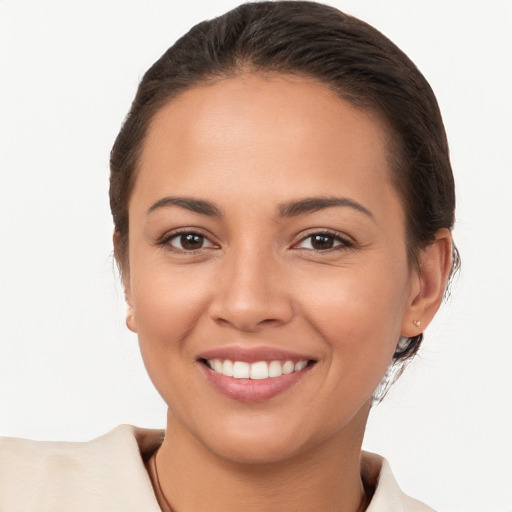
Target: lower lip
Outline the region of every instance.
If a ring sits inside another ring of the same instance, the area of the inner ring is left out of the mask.
[[[288,390],[296,384],[308,373],[311,368],[310,364],[300,371],[296,371],[289,374],[260,380],[254,379],[239,379],[225,376],[214,371],[203,363],[199,363],[206,377],[216,390],[225,396],[232,399],[245,402],[262,402],[270,399]]]

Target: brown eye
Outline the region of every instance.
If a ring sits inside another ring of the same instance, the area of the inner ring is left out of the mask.
[[[202,247],[204,241],[204,237],[200,235],[194,234],[186,234],[179,237],[181,247],[186,250],[196,250]]]
[[[332,236],[324,235],[312,235],[311,238],[311,246],[316,250],[320,250],[331,249],[334,245],[334,239]]]
[[[169,243],[172,247],[181,251],[196,251],[201,249],[213,247],[213,245],[204,235],[197,233],[189,232],[191,233],[183,233],[173,236],[169,239]]]
[[[302,240],[295,248],[319,251],[327,251],[333,249],[341,249],[353,246],[352,242],[337,234],[323,233],[313,233]]]

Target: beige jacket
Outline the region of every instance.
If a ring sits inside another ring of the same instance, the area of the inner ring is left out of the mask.
[[[160,512],[143,460],[158,448],[163,439],[164,431],[137,428],[123,424],[111,432],[92,441],[83,443],[65,442],[44,442],[13,438],[0,438],[0,512],[6,512]],[[366,480],[376,484],[376,490],[367,512],[433,512],[431,508],[405,495],[398,486],[385,459],[374,454],[363,452],[362,471]]]

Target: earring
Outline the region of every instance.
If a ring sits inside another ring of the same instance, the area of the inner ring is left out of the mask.
[[[417,320],[413,320],[413,324],[417,327],[419,328],[421,325],[421,321]]]
[[[406,352],[409,348],[411,344],[411,338],[403,336],[400,336],[397,345],[394,356],[397,357]]]

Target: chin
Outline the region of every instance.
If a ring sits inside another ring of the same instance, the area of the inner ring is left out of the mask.
[[[206,451],[223,460],[242,465],[258,465],[276,463],[284,461],[294,457],[303,450],[305,446],[311,442],[311,437],[301,425],[295,422],[277,421],[275,415],[266,415],[257,412],[248,416],[242,414],[225,416],[212,421],[205,425],[204,420],[195,424],[183,425],[188,433],[187,437],[191,435],[195,443],[199,443]]]
[[[336,438],[340,441],[350,439],[350,445],[364,430],[364,423],[367,416],[366,407],[359,419],[339,416],[335,418],[324,418],[324,421],[317,421],[302,417],[292,418],[289,413],[278,416],[271,414],[265,415],[257,411],[249,417],[242,415],[226,417],[221,421],[211,422],[207,431],[190,429],[198,441],[211,453],[220,458],[235,464],[248,465],[260,465],[277,464],[310,456],[329,440]]]
[[[281,463],[291,459],[301,452],[302,445],[301,440],[294,438],[285,440],[280,437],[268,437],[267,435],[255,434],[254,435],[238,436],[235,438],[226,436],[220,439],[212,439],[208,444],[207,448],[218,457],[230,462],[237,464],[249,466],[264,465]]]

